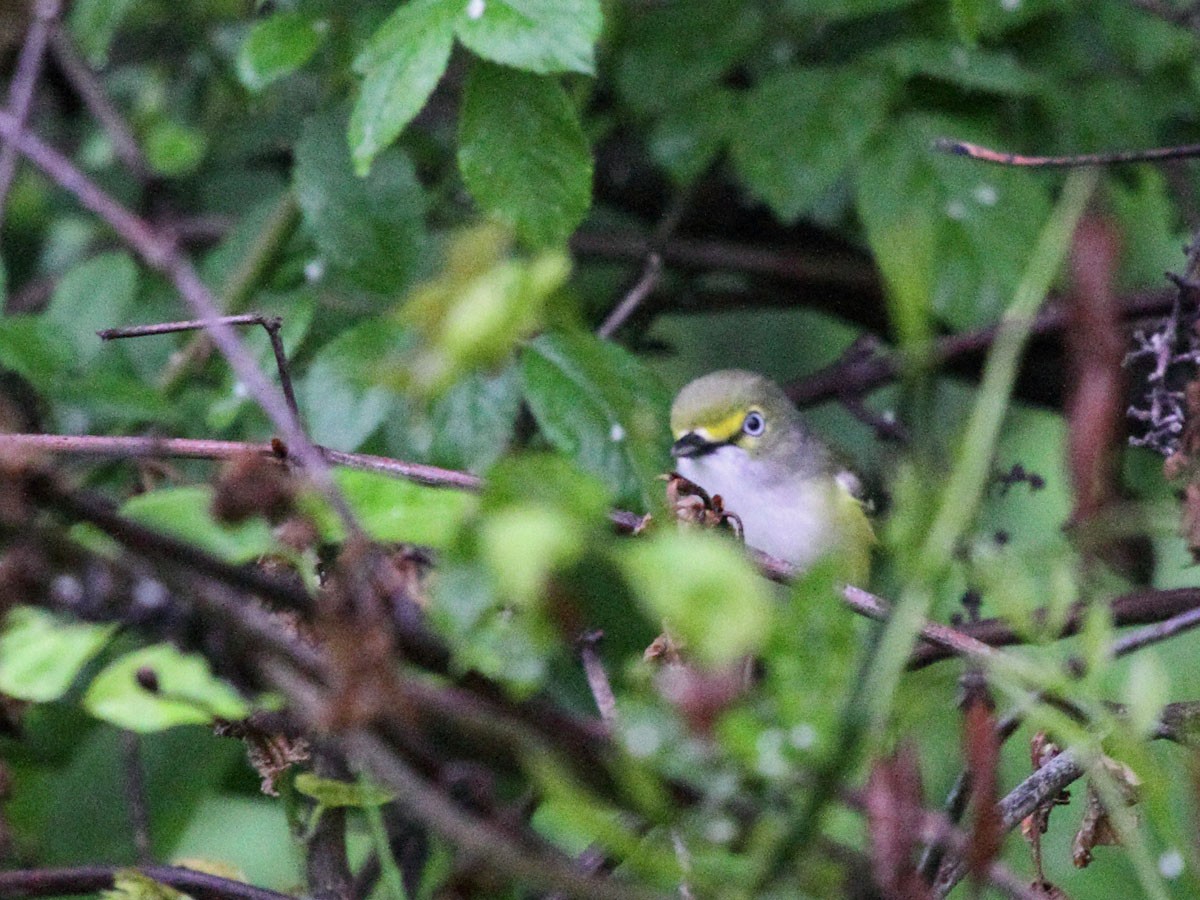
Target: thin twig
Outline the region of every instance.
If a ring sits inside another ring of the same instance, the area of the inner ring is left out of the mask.
[[[598,653],[598,645],[603,636],[602,631],[592,631],[583,635],[579,641],[579,652],[587,681],[602,721],[611,728],[615,726],[617,717],[616,700],[608,677]]]
[[[1200,607],[1200,588],[1178,588],[1161,590],[1149,589],[1134,591],[1109,601],[1113,624],[1118,627],[1158,623]],[[966,623],[958,629],[960,633],[994,647],[1026,643],[1028,638],[1000,619],[986,619],[976,623]],[[917,669],[955,655],[948,647],[925,644],[916,646],[910,658],[909,669]],[[1065,621],[1053,637],[1057,640],[1077,634],[1082,624],[1085,605],[1078,604],[1072,608]]]
[[[288,448],[279,442],[248,442],[136,436],[51,435],[40,434],[0,434],[0,453],[41,452],[111,458],[176,458],[230,460],[250,453],[277,459],[288,458]],[[483,480],[470,473],[373,455],[334,450],[318,446],[318,451],[328,464],[388,475],[430,486],[472,491],[481,490]]]
[[[942,649],[952,655],[979,661],[995,660],[998,650],[957,629],[934,622],[928,622],[919,630],[920,637],[926,642]],[[842,600],[851,609],[859,614],[877,621],[885,621],[891,613],[889,605],[880,598],[858,587],[847,585],[842,592]]]
[[[641,274],[637,281],[620,302],[612,311],[597,330],[597,336],[606,339],[611,338],[615,333],[656,289],[661,278],[663,268],[662,257],[658,252],[653,251],[648,254]]]
[[[205,320],[216,320],[222,316],[216,300],[191,263],[170,240],[163,238],[143,220],[132,214],[94,184],[65,157],[39,139],[22,131],[17,120],[8,112],[0,112],[0,135],[14,144],[21,153],[117,232],[142,258],[144,262],[167,277],[196,316]],[[349,534],[358,534],[361,530],[333,479],[326,461],[309,440],[280,390],[266,379],[232,327],[218,322],[208,332],[235,374],[288,444],[290,453],[296,457],[314,483],[326,497]]]
[[[51,48],[58,65],[77,94],[104,130],[117,158],[138,180],[145,181],[151,177],[152,170],[135,137],[132,129],[110,100],[100,84],[96,74],[81,57],[70,35],[60,24],[56,24],[50,35]]]
[[[903,370],[904,360],[899,354],[876,352],[869,355],[841,359],[787,386],[788,395],[798,406],[807,407],[853,395],[864,395],[897,379]],[[995,341],[997,327],[989,327],[936,339],[928,351],[930,362],[939,365],[982,357]],[[1120,308],[1120,315],[1125,321],[1170,313],[1175,301],[1176,291],[1161,290],[1124,298]],[[1060,332],[1066,324],[1066,310],[1056,302],[1037,315],[1030,335],[1043,336]]]
[[[237,266],[222,285],[219,292],[221,311],[226,314],[235,315],[244,311],[259,284],[294,232],[300,221],[300,210],[291,191],[283,191],[268,215],[261,230],[247,250]],[[163,393],[171,394],[197,365],[206,359],[214,344],[209,335],[199,335],[173,355],[161,378]]]
[[[141,755],[141,742],[138,734],[124,729],[121,734],[124,776],[124,788],[129,815],[136,857],[140,865],[150,865],[154,861],[152,846],[149,809],[147,800],[144,771]]]
[[[249,325],[261,325],[268,335],[275,358],[281,386],[286,401],[295,416],[299,419],[299,412],[291,381],[288,362],[280,334],[283,322],[280,316],[264,316],[260,314],[245,314],[239,315],[223,316],[216,320],[194,320],[105,329],[96,333],[105,341],[213,328],[219,322],[230,326]]]
[[[50,35],[61,12],[62,0],[37,0],[32,9],[32,21],[27,32],[7,99],[7,107],[14,120],[17,130],[23,131],[26,126]],[[7,199],[16,171],[19,151],[12,140],[5,140],[0,148],[0,221],[3,221]]]
[[[1150,625],[1121,637],[1113,643],[1111,652],[1114,657],[1121,657],[1184,632],[1200,626],[1200,606],[1160,622]]]
[[[1024,167],[1053,168],[1066,168],[1115,165],[1192,158],[1200,155],[1200,144],[1193,144],[1131,151],[1055,156],[1031,156],[1004,152],[986,148],[980,145],[948,138],[942,138],[934,141],[934,149],[953,155],[965,156],[975,160],[1001,165]]]

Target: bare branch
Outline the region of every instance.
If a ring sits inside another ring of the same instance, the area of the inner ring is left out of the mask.
[[[141,256],[145,263],[165,275],[197,316],[205,320],[218,320],[221,314],[216,300],[190,262],[171,241],[162,237],[144,221],[131,213],[100,189],[61,154],[37,138],[22,131],[18,120],[7,112],[0,112],[0,134],[59,185],[72,194],[87,208],[102,218]],[[300,423],[280,391],[265,378],[231,326],[216,321],[209,333],[239,379],[280,433],[317,487],[324,493],[350,533],[359,533],[359,527],[331,477],[328,465],[306,436]]]
[[[93,894],[114,887],[114,877],[129,867],[96,865],[71,868],[0,871],[0,896],[11,899]],[[292,896],[253,886],[246,883],[180,867],[166,866],[140,866],[135,869],[141,874],[182,891],[199,900],[296,900]]]
[[[652,251],[647,257],[641,275],[638,280],[621,301],[612,311],[597,330],[598,336],[605,339],[611,338],[615,333],[656,289],[661,278],[663,265],[661,254]]]
[[[68,32],[60,25],[56,25],[50,34],[51,46],[55,59],[75,91],[104,130],[118,159],[138,179],[144,181],[151,177],[152,171],[135,137],[132,129],[110,100],[100,84],[96,74],[80,56]]]
[[[934,143],[934,149],[953,155],[965,156],[978,161],[1008,166],[1046,168],[1066,168],[1116,165],[1192,158],[1200,155],[1200,144],[1195,144],[1120,152],[1054,156],[1030,156],[993,150],[976,144],[942,137]]]
[[[62,8],[62,0],[38,0],[32,6],[32,20],[16,66],[16,72],[10,86],[7,100],[8,108],[18,131],[23,131],[26,127],[47,45]],[[15,176],[18,159],[18,150],[12,139],[6,139],[0,147],[0,221],[3,220],[7,197]]]
[[[615,696],[602,662],[597,651],[598,645],[603,636],[603,632],[594,631],[584,634],[579,641],[579,650],[587,681],[602,721],[610,727],[615,726],[617,714]]]
[[[261,325],[269,336],[284,396],[293,414],[299,419],[299,412],[290,376],[288,363],[280,334],[283,322],[282,317],[256,314],[224,316],[216,320],[195,320],[105,329],[96,333],[104,341],[212,328],[219,322],[230,326],[245,325]]]

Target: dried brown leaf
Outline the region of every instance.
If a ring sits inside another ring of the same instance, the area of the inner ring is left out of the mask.
[[[914,859],[919,831],[914,825],[923,815],[923,793],[917,755],[913,744],[905,743],[893,755],[876,760],[869,776],[864,796],[866,806],[872,876],[877,887],[884,896],[904,900],[923,900],[932,896],[930,887],[919,874]]]
[[[1092,860],[1094,847],[1107,845],[1111,846],[1120,845],[1120,837],[1111,820],[1110,815],[1091,779],[1089,778],[1084,815],[1072,845],[1072,855],[1074,866],[1081,868],[1086,867]],[[1130,767],[1104,756],[1102,764],[1107,773],[1114,780],[1124,804],[1131,807],[1138,802],[1140,793],[1140,780]]]
[[[972,792],[973,815],[966,855],[968,872],[975,883],[980,886],[986,881],[991,865],[999,851],[1003,834],[997,800],[1000,745],[997,733],[993,706],[985,692],[975,691],[968,698],[964,714],[964,754]]]

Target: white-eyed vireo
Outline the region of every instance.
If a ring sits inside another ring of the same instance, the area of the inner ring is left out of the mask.
[[[739,370],[721,370],[691,381],[678,393],[670,413],[677,472],[722,501],[723,509],[741,519],[745,544],[804,569],[829,553],[842,555],[846,579],[857,584],[867,579],[875,536],[860,498],[861,486],[857,476],[837,462],[826,445],[805,426],[796,408],[777,384],[757,374]]]

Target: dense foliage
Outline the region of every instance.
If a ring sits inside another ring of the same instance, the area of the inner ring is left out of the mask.
[[[1189,163],[1123,165],[1083,174],[997,166],[934,150],[939,137],[1035,155],[1127,150],[1186,142],[1200,125],[1200,24],[1169,0],[227,0],[44,0],[0,7],[0,60],[10,88],[0,123],[0,613],[0,890],[89,891],[113,882],[18,881],[40,868],[187,861],[212,873],[205,896],[243,897],[235,881],[321,897],[939,896],[965,875],[1009,896],[1195,896],[1200,882],[1192,718],[1200,681],[1188,616],[1200,607],[1190,549],[1200,544],[1199,433],[1173,416],[1200,406],[1184,389],[1198,358],[1187,336],[1199,266],[1183,252],[1200,185]],[[797,574],[746,554],[723,528],[677,528],[666,495],[671,394],[694,375],[733,365],[776,377],[875,487],[879,544],[869,593],[842,590],[834,564]],[[209,339],[189,330],[100,341],[97,330],[212,317],[214,300],[224,314],[257,313],[259,323]],[[1152,449],[1125,446],[1124,408],[1146,405]],[[299,418],[283,397],[270,337],[281,340]],[[1138,313],[1146,369],[1120,367]],[[116,877],[126,896],[155,897],[156,884],[128,873]],[[1049,789],[1031,781],[1030,750],[1063,780]],[[966,765],[969,803],[942,805]],[[71,435],[57,446],[19,435]]]

